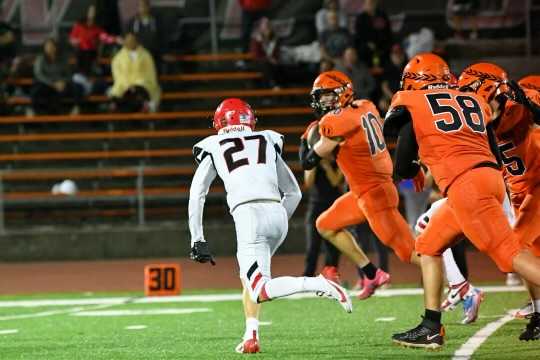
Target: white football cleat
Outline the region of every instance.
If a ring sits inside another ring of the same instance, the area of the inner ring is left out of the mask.
[[[323,288],[324,290],[317,292],[317,296],[325,296],[337,300],[339,303],[347,313],[352,313],[352,303],[350,298],[348,294],[347,295],[347,290],[334,282],[325,278],[322,274],[317,277],[323,284]]]
[[[454,287],[449,287],[446,298],[441,305],[442,311],[451,311],[455,309],[458,304],[464,300],[467,295],[471,295],[473,287],[468,281],[466,281]]]

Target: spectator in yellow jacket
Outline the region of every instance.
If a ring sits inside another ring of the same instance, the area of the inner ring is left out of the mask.
[[[160,100],[161,91],[157,80],[157,76],[153,58],[151,54],[143,47],[138,42],[136,36],[132,33],[127,33],[124,39],[124,47],[113,57],[112,64],[113,85],[110,90],[110,94],[118,110],[127,112],[150,111],[156,111],[158,105]]]

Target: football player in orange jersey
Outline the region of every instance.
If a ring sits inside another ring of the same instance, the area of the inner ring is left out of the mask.
[[[540,124],[540,87],[536,87],[535,83],[540,77],[530,76],[521,80],[519,85],[512,82],[508,82],[512,89],[508,96],[502,96],[492,101],[492,107],[500,114],[494,122],[495,132],[504,167],[503,175],[508,188],[516,216],[514,231],[522,246],[526,246],[536,257],[540,256],[540,227],[535,220],[540,216],[540,140],[534,130],[536,124]],[[465,69],[459,79],[460,90],[479,93],[489,100],[490,89],[509,81],[506,72],[497,65],[489,63],[477,63]],[[528,326],[520,336],[520,340],[540,340],[540,289],[536,286],[528,286],[532,302],[533,312]]]
[[[442,289],[442,268],[441,255],[458,235],[463,234],[478,248],[489,255],[503,272],[515,271],[534,284],[540,284],[540,260],[521,247],[503,211],[502,204],[505,194],[505,186],[499,167],[500,158],[492,125],[492,112],[489,103],[504,91],[504,87],[494,87],[487,101],[478,94],[462,92],[449,88],[449,67],[439,56],[427,53],[414,56],[405,68],[402,78],[402,89],[394,97],[384,125],[385,135],[398,135],[395,170],[401,178],[413,178],[420,170],[419,160],[429,168],[441,192],[448,197],[448,201],[440,207],[416,242],[415,248],[421,255],[425,305],[426,309],[423,321],[415,328],[393,336],[393,341],[404,346],[438,348],[444,344],[444,329],[441,323],[440,300]]]
[[[345,228],[367,221],[375,234],[384,244],[392,248],[402,261],[419,263],[418,256],[413,252],[414,241],[407,223],[398,211],[399,197],[392,178],[392,162],[382,134],[382,122],[374,104],[367,100],[354,100],[351,80],[343,73],[334,70],[320,74],[314,82],[312,93],[312,106],[322,117],[319,123],[320,140],[309,150],[305,140],[302,145],[301,160],[304,170],[310,170],[324,157],[332,156],[337,149],[337,164],[345,176],[351,190],[335,201],[333,205],[318,217],[316,225],[321,236],[333,244],[365,272],[362,292],[358,295],[361,300],[372,295],[376,288],[388,282],[389,275],[372,264],[365,254],[358,246],[353,236]]]

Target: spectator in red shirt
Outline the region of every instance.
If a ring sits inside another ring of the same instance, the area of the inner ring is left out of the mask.
[[[100,27],[95,23],[96,15],[96,10],[94,5],[91,5],[87,11],[86,18],[79,21],[72,28],[69,39],[71,43],[77,50],[77,68],[80,73],[87,75],[91,74],[98,55],[98,48],[101,43],[111,44],[114,43],[120,43],[119,38],[108,34]]]
[[[265,16],[267,11],[271,5],[271,0],[238,0],[242,9],[242,16],[241,39],[244,53],[248,52],[250,45],[250,40],[255,22]],[[240,66],[246,65],[242,61],[236,64]]]

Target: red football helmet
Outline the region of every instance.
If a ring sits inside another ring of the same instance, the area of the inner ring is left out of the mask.
[[[256,120],[254,113],[249,104],[238,98],[230,98],[221,102],[221,104],[216,109],[213,120],[213,126],[218,131],[225,127],[235,125],[242,125],[250,127],[252,130],[255,128]]]
[[[418,90],[427,89],[431,87],[448,87],[451,80],[451,73],[448,65],[442,58],[435,54],[431,53],[422,53],[414,56],[406,65],[403,72],[401,82],[401,90]]]

